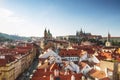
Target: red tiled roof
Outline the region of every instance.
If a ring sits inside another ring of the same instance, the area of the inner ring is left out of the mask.
[[[90,76],[94,78],[102,79],[106,77],[106,75],[104,71],[101,71],[92,69],[89,73]]]
[[[54,72],[47,71],[46,73],[44,69],[37,69],[37,71],[35,72],[33,77],[39,77],[48,76]]]
[[[117,58],[117,61],[120,62],[120,58]]]
[[[19,46],[15,48],[18,49],[25,49],[29,50],[33,48],[31,46],[23,47]]]
[[[50,77],[48,76],[36,77],[32,76],[34,77],[30,80],[50,80]]]
[[[15,60],[16,58],[12,55],[4,55],[5,57],[0,59],[0,66],[5,66],[6,64],[11,62]]]
[[[73,48],[81,50],[87,51],[88,54],[92,54],[96,51],[92,49],[98,49],[100,47],[94,46],[73,46]]]
[[[28,49],[26,48],[21,49],[23,48],[18,49],[20,48],[16,48],[14,49],[0,49],[0,53],[5,55],[8,54],[6,55],[11,54],[11,55],[14,54],[24,54],[30,51],[29,47]]]
[[[81,69],[83,69],[87,64],[84,62],[80,62],[79,64]]]
[[[56,70],[54,69],[60,70],[60,68],[57,63],[53,63],[50,67],[50,71]]]
[[[98,55],[104,56],[102,57],[106,57],[106,60],[107,58],[112,59],[112,54],[109,52],[102,52]]]
[[[79,56],[81,54],[81,50],[70,49],[66,50],[68,49],[61,49],[59,53],[60,56]]]
[[[76,74],[64,75],[59,76],[60,78],[60,80],[71,80],[71,76],[74,75],[75,76],[75,80],[80,80],[82,76],[81,72],[80,74]]]
[[[54,74],[53,73],[48,71],[45,73],[44,72],[40,70],[41,71],[38,71],[33,75],[32,80],[50,80],[50,74]],[[67,75],[63,75],[57,76],[61,79],[59,80],[71,80],[71,78],[72,74]],[[80,80],[82,76],[82,74],[80,73],[78,74],[73,74],[75,76],[75,80]],[[56,78],[58,77],[54,77],[54,79]]]
[[[0,66],[5,66],[7,62],[8,61],[4,59],[0,59]]]
[[[72,72],[67,75],[64,75],[64,73],[65,71],[60,69],[59,68],[59,66],[55,63],[51,65],[49,65],[50,67],[46,69],[48,70],[42,69],[37,69],[37,70],[33,75],[32,79],[30,80],[50,80],[50,75],[52,74],[54,77],[54,79],[58,77],[61,79],[59,80],[71,80]],[[80,80],[82,76],[82,74],[80,73],[78,74],[74,73],[73,75],[75,76],[75,80]],[[59,72],[60,71],[58,76],[57,77],[54,75],[54,71],[56,68],[57,70],[59,69]],[[51,70],[48,69],[51,68]]]

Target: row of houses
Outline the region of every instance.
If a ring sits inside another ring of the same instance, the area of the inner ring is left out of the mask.
[[[36,48],[32,45],[34,44],[27,44],[24,46],[15,46],[17,47],[13,49],[5,48],[0,48],[0,80],[17,80],[17,76],[18,78],[20,74],[22,74],[25,70],[29,68],[33,61],[33,60],[36,56]]]
[[[91,49],[87,49],[84,47],[86,49],[82,50],[78,49],[78,51],[76,48],[72,49],[62,49],[59,53],[59,54],[56,53],[50,49],[49,49],[39,56],[39,63],[38,67],[33,74],[31,78],[31,80],[111,80],[112,78],[113,72],[113,68],[112,70],[109,66],[108,68],[107,65],[103,65],[102,63],[105,62],[100,57],[102,56],[96,56],[96,51],[93,50],[95,49],[89,50]],[[113,64],[110,64],[110,66],[113,66]],[[102,64],[104,67],[104,69],[102,68]]]

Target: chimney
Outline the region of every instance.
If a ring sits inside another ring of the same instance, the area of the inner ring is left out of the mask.
[[[59,76],[59,70],[56,70],[55,68],[54,72],[54,76]]]
[[[69,71],[67,70],[65,70],[64,75],[69,75]]]
[[[51,73],[50,76],[50,80],[54,80],[54,77]]]
[[[44,72],[47,72],[47,68],[46,69],[45,67]]]
[[[75,80],[75,76],[73,74],[71,77],[71,80]]]
[[[87,80],[91,80],[93,79],[90,79],[88,76]],[[95,80],[96,80],[96,79],[95,78]],[[98,79],[97,78],[97,80],[98,80]]]
[[[82,80],[85,80],[85,78],[86,77],[82,76]]]
[[[56,70],[56,76],[59,76],[59,70]]]
[[[67,75],[67,69],[64,73],[64,75]]]

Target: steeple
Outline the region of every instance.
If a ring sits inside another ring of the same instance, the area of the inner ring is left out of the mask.
[[[105,44],[106,48],[107,47],[111,46],[110,37],[111,37],[109,31],[108,33],[107,40]]]
[[[49,29],[48,30],[48,38],[51,39],[52,37],[52,35]]]
[[[46,27],[44,31],[45,32],[47,32]]]
[[[50,35],[51,34],[49,28],[48,31],[48,35]]]
[[[81,29],[80,34],[84,33],[83,32],[81,27]]]
[[[44,33],[44,37],[46,40],[47,36],[47,31],[45,27]]]
[[[108,33],[107,41],[110,41],[110,38],[111,36],[109,32]]]
[[[50,39],[52,39],[52,33],[51,35],[49,28],[47,31],[45,27],[44,34],[44,38],[45,40]]]

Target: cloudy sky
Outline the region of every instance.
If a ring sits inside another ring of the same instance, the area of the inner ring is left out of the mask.
[[[74,35],[76,32],[81,30],[81,28],[86,32],[91,32],[92,34],[96,34],[104,36],[107,36],[108,31],[110,32],[112,36],[119,36],[120,38],[120,0],[0,0],[0,32],[11,34],[14,34],[22,36],[39,36],[39,37],[43,36],[44,30],[45,28],[50,30],[54,37],[55,36],[70,35]]]

